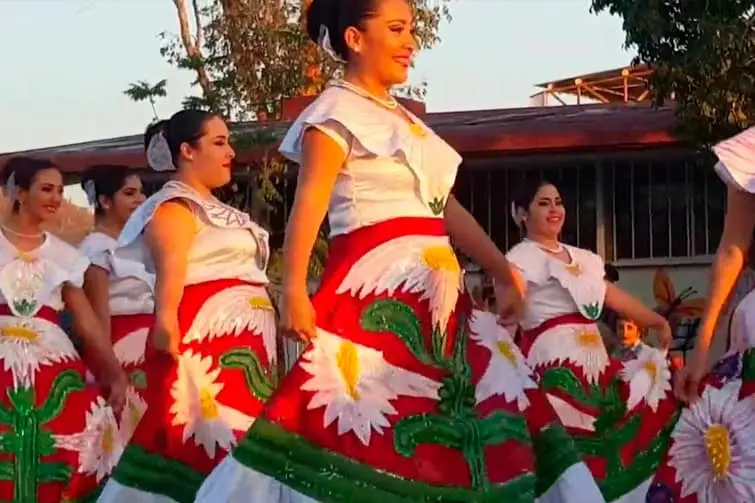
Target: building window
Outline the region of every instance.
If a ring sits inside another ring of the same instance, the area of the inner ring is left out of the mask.
[[[558,187],[562,195],[567,215],[562,236],[563,242],[596,252],[597,221],[596,196],[596,169],[594,163],[564,165],[556,164],[539,167],[515,167],[474,168],[462,166],[459,171],[454,189],[454,194],[460,202],[474,217],[501,250],[508,250],[519,242],[523,236],[510,217],[510,207],[513,196],[530,179],[548,180]]]
[[[719,180],[707,159],[687,156],[677,159],[641,161],[606,161],[602,163],[603,195],[605,203],[605,254],[606,260],[617,261],[678,258],[707,256],[714,253],[722,232],[726,196],[724,184]]]

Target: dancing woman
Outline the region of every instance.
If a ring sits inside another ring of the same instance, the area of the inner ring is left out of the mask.
[[[677,405],[671,393],[671,375],[666,356],[666,349],[671,340],[670,328],[665,319],[605,279],[605,268],[602,259],[592,252],[563,244],[558,239],[566,216],[560,193],[555,186],[545,181],[536,181],[518,191],[511,210],[515,221],[524,231],[526,238],[507,253],[507,260],[517,268],[526,304],[520,323],[522,332],[519,344],[529,364],[540,377],[539,384],[576,442],[608,502],[645,503],[645,495],[668,441],[668,435],[676,420]],[[627,359],[619,360],[608,355],[597,325],[604,307],[612,309],[620,316],[633,321],[642,328],[656,330],[664,347],[657,350],[639,342]]]
[[[90,259],[92,265],[85,274],[84,291],[111,339],[116,357],[130,378],[131,385],[128,390],[127,403],[120,421],[120,432],[123,442],[127,442],[132,434],[146,407],[143,394],[148,383],[143,368],[147,335],[154,320],[153,275],[147,272],[141,258],[119,255],[117,261],[113,254],[118,238],[128,218],[145,199],[140,177],[124,166],[105,166],[92,166],[82,178],[81,185],[95,213],[95,229],[81,242],[79,250]]]
[[[120,236],[114,258],[141,253],[149,271],[155,274],[155,324],[147,346],[147,410],[113,474],[99,498],[99,502],[191,502],[204,477],[217,465],[253,422],[274,385],[276,349],[274,312],[265,288],[268,282],[265,272],[268,256],[268,233],[250,220],[249,216],[216,200],[210,191],[229,183],[234,155],[228,129],[222,119],[207,112],[184,110],[150,127],[145,136],[146,155],[152,170],[175,171],[175,176],[133,213]]]
[[[463,291],[462,272],[449,238],[501,282],[511,282],[511,271],[503,255],[451,194],[461,156],[390,95],[391,86],[405,82],[416,47],[411,6],[404,0],[313,0],[307,14],[308,32],[329,53],[346,62],[344,80],[332,83],[295,121],[281,144],[280,153],[300,165],[299,182],[285,243],[284,326],[310,344],[284,379],[245,438],[207,480],[198,494],[197,502],[295,503],[300,502],[535,502],[603,502],[602,497],[543,395],[539,393],[522,357],[493,314],[476,311],[470,316],[470,300]],[[310,303],[306,288],[306,271],[313,244],[327,211],[331,232],[330,250],[320,289]],[[522,300],[515,291],[509,298]]]
[[[75,499],[87,497],[80,489],[67,487],[75,475],[104,475],[110,472],[121,451],[117,443],[117,427],[113,410],[95,388],[85,388],[85,367],[70,339],[60,326],[59,315],[64,306],[73,316],[74,326],[85,345],[87,358],[111,404],[120,410],[125,398],[127,380],[82,289],[84,274],[90,263],[77,250],[56,237],[41,230],[43,224],[54,217],[62,203],[63,181],[59,171],[50,161],[18,157],[8,160],[3,172],[6,197],[11,201],[11,212],[0,230],[0,386],[3,390],[0,399],[0,436],[3,448],[0,471],[6,475],[0,481],[0,501],[58,503],[65,497]]]
[[[714,261],[708,299],[698,334],[693,359],[676,375],[674,391],[679,398],[689,403],[672,434],[672,443],[665,462],[648,494],[648,501],[663,503],[669,502],[690,503],[721,503],[755,501],[755,385],[755,292],[747,295],[735,310],[730,351],[718,362],[710,374],[710,347],[724,307],[745,264],[755,228],[755,128],[751,128],[717,145],[713,149],[719,160],[714,168],[727,186],[727,206],[722,236]]]

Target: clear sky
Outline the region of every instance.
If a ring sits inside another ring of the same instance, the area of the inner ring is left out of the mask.
[[[0,0],[0,45],[3,54],[0,76],[0,152],[64,144],[142,132],[152,115],[149,103],[132,103],[121,93],[131,81],[168,79],[168,98],[159,103],[157,112],[166,117],[179,108],[182,98],[188,93],[192,74],[171,68],[160,56],[158,34],[162,31],[177,32],[177,20],[172,0]],[[536,83],[629,64],[632,55],[622,50],[623,35],[620,20],[606,15],[596,16],[589,13],[589,0],[451,0],[452,22],[441,27],[442,43],[420,57],[412,80],[428,82],[427,106],[430,111],[526,106]]]

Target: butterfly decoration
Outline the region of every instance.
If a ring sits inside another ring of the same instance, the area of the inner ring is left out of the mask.
[[[697,319],[702,316],[706,300],[701,297],[692,297],[698,293],[694,288],[689,287],[678,293],[664,268],[660,267],[656,271],[653,284],[653,291],[657,306],[656,311],[660,313],[667,319]]]

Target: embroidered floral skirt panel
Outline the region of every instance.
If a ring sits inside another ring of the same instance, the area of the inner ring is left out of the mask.
[[[85,367],[68,336],[60,327],[58,313],[45,306],[34,316],[27,318],[14,317],[6,305],[0,305],[0,359],[2,363],[0,377],[0,501],[19,503],[58,503],[65,497],[75,500],[83,500],[89,497],[99,481],[108,475],[121,451],[118,445],[117,426],[114,414],[95,388],[85,386]]]
[[[111,333],[114,351],[121,365],[127,373],[131,384],[127,390],[126,403],[118,419],[118,446],[125,446],[129,441],[146,410],[146,394],[147,385],[145,363],[145,354],[147,338],[155,317],[150,314],[131,314],[129,315],[114,315],[111,319]],[[93,475],[77,474],[71,484],[72,488],[96,486],[96,490],[91,492],[88,501],[95,501],[101,492],[109,477],[98,477],[93,481]],[[91,373],[87,376],[90,384],[96,383]]]
[[[701,386],[701,398],[693,405],[684,409],[672,435],[670,447],[648,493],[647,503],[722,503],[755,501],[755,349],[749,349],[729,354],[719,361],[712,372]]]
[[[245,438],[205,482],[196,500],[203,503],[377,502],[489,502],[530,503],[541,497],[543,502],[602,502],[599,492],[544,395],[539,390],[514,343],[490,314],[469,311],[469,298],[463,294],[461,269],[445,233],[442,219],[397,219],[371,226],[334,239],[320,290],[313,301],[317,312],[318,335],[284,379]]]
[[[226,455],[252,423],[272,390],[275,380],[275,319],[273,309],[264,287],[234,280],[218,280],[186,287],[179,310],[179,326],[182,336],[177,360],[148,346],[144,367],[146,411],[98,501],[132,503],[161,501],[192,502],[204,478]]]
[[[549,320],[534,329],[523,332],[520,344],[529,364],[538,372],[540,385],[574,440],[608,502],[644,503],[647,490],[668,446],[670,434],[677,420],[679,408],[671,393],[671,371],[664,352],[644,345],[627,354],[624,359],[609,357],[595,323],[579,314],[569,314]]]

